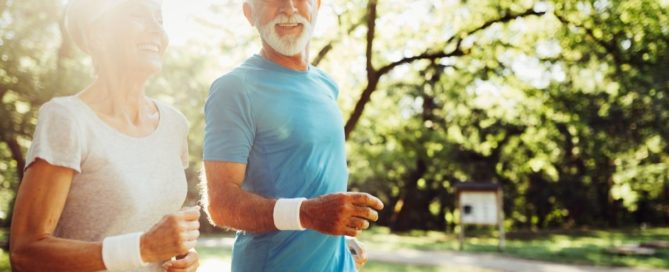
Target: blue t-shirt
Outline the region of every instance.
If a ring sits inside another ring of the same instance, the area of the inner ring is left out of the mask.
[[[205,108],[205,121],[204,160],[244,163],[247,167],[243,189],[267,198],[292,198],[299,197],[312,198],[326,194],[346,191],[348,178],[342,117],[336,103],[338,89],[334,81],[318,68],[310,66],[307,72],[291,70],[269,61],[258,55],[254,55],[233,71],[219,78],[212,84]],[[346,245],[344,237],[327,235],[311,230],[301,231],[278,231],[260,234],[245,232],[238,232],[233,250],[232,271],[355,271],[354,261]]]

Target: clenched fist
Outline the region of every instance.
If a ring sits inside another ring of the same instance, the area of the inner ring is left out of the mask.
[[[150,263],[168,260],[175,256],[188,254],[190,249],[194,248],[199,235],[199,224],[200,208],[196,206],[183,209],[173,214],[166,215],[146,233],[142,235],[140,242],[141,254],[144,262]]]
[[[378,220],[378,214],[377,210],[383,209],[383,204],[378,198],[366,193],[350,192],[325,195],[304,201],[301,205],[300,212],[300,219],[303,226],[326,234],[335,235],[345,235],[355,237],[363,230],[369,227],[370,221],[374,222]]]

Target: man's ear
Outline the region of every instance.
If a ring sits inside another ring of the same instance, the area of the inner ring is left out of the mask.
[[[250,3],[246,2],[244,2],[243,7],[243,11],[244,15],[249,23],[253,26],[255,26],[255,25],[254,12],[253,8]]]

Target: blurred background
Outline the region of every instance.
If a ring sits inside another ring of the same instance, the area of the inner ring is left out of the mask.
[[[610,249],[631,244],[669,241],[669,67],[669,0],[492,1],[480,0],[323,0],[310,53],[313,64],[329,73],[341,87],[339,103],[345,122],[351,190],[369,192],[385,202],[380,221],[361,237],[373,255],[367,271],[516,271],[511,268],[477,267],[476,262],[453,265],[416,260],[427,254],[479,254],[486,251],[500,258],[513,257],[579,265],[669,268],[669,249],[658,247],[653,254],[615,254]],[[6,243],[13,203],[40,106],[54,96],[73,95],[92,81],[92,64],[64,33],[63,13],[66,0],[0,0],[0,234],[5,248],[0,255],[0,269],[8,269]],[[242,0],[163,0],[165,26],[171,40],[163,70],[148,86],[149,94],[180,109],[190,121],[189,206],[198,202],[203,132],[203,105],[211,82],[260,50],[260,40],[241,12]],[[507,249],[497,254],[497,232],[491,227],[468,227],[465,251],[457,252],[458,213],[453,185],[472,181],[496,182],[503,187]],[[203,218],[204,242],[199,244],[205,271],[227,271],[232,232],[211,227]],[[416,253],[415,262],[382,256],[414,256],[401,250]]]

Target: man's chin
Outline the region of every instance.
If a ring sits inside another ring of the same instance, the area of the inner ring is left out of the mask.
[[[299,41],[277,41],[273,42],[268,42],[268,45],[275,51],[285,56],[294,56],[298,55],[302,53],[306,50],[306,44],[302,45],[297,45],[295,44]]]

